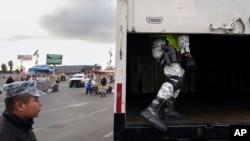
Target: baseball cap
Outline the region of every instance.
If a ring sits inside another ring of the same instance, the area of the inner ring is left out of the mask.
[[[8,84],[4,84],[3,88],[3,92],[5,93],[7,98],[12,97],[23,94],[29,94],[36,97],[39,97],[43,95],[46,95],[46,93],[42,91],[41,91],[37,88],[37,84],[35,80],[30,80],[28,81],[18,81]]]

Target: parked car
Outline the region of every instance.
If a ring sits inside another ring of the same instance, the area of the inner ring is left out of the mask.
[[[69,80],[69,86],[70,88],[74,86],[78,86],[83,87],[85,86],[85,79],[83,75],[81,74],[76,74],[72,76]]]

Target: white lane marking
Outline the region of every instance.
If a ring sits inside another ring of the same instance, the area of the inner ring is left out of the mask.
[[[81,103],[77,104],[69,105],[69,107],[76,107],[81,106],[86,104],[88,103]]]
[[[33,133],[34,132],[47,128],[45,127],[41,127],[39,128],[33,129]]]
[[[65,124],[67,122],[74,121],[74,120],[82,118],[87,116],[101,112],[106,111],[109,109],[107,108],[103,108],[105,109],[100,109],[100,110],[85,114],[81,115],[77,117],[72,118],[64,120],[63,120],[52,125],[50,125],[46,127],[42,127],[34,129],[32,130],[35,132],[49,127],[54,126],[58,124],[63,124],[61,123]]]
[[[44,111],[39,112],[42,113],[49,112],[53,111],[60,110],[72,107],[76,107],[81,106],[89,103],[87,101],[86,103],[82,103],[70,105],[64,107],[52,109]]]
[[[113,135],[113,132],[111,132],[107,134],[102,137],[107,138]]]

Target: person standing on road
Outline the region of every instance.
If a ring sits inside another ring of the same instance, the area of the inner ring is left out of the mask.
[[[13,78],[11,77],[13,76],[9,76],[7,80],[6,79],[6,84],[9,84],[14,82]]]
[[[32,80],[28,80],[30,81],[19,81],[8,84],[3,85],[3,91],[6,95],[5,102],[5,109],[0,118],[0,141],[37,141],[37,139],[33,131],[32,130],[32,126],[34,123],[33,118],[38,117],[42,104],[39,100],[39,96],[47,94],[37,89],[37,86],[36,81]]]
[[[101,97],[106,97],[106,88],[107,80],[104,75],[103,78],[101,80],[101,86],[102,84],[101,93]]]
[[[86,86],[86,96],[89,96],[88,91],[91,95],[92,93],[93,85],[90,79],[89,80]]]

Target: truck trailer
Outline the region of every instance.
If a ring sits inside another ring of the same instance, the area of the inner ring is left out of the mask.
[[[229,140],[231,136],[232,127],[241,127],[250,126],[250,69],[248,66],[250,63],[250,1],[248,0],[116,0],[117,9],[116,16],[116,57],[114,115],[114,141],[141,141],[186,140]],[[166,132],[159,131],[149,122],[140,115],[140,112],[148,106],[156,95],[161,86],[165,82],[165,78],[162,66],[153,58],[151,50],[150,36],[156,34],[188,34],[190,41],[190,49],[196,63],[197,68],[196,71],[186,71],[184,85],[176,102],[176,106],[179,111],[188,117],[184,119],[170,119],[163,122],[167,128]]]

